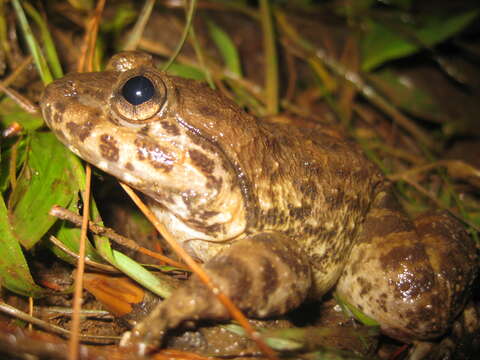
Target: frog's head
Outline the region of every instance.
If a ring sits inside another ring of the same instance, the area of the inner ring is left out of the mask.
[[[204,219],[216,213],[238,212],[243,202],[238,179],[239,167],[237,159],[243,143],[248,142],[250,128],[256,127],[256,121],[244,113],[227,99],[200,83],[170,76],[157,70],[149,55],[136,52],[124,52],[113,57],[103,72],[70,74],[48,85],[41,100],[41,108],[44,119],[60,140],[80,157],[151,197],[181,218],[204,218],[195,222],[215,223]]]

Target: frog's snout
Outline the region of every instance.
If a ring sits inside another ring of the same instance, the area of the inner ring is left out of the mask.
[[[40,100],[40,107],[43,118],[49,127],[55,130],[55,126],[53,125],[63,122],[63,117],[65,110],[65,106],[62,101],[61,96],[57,84],[54,82],[46,86],[44,90]]]

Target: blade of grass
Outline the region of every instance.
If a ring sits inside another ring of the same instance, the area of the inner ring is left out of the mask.
[[[91,177],[91,167],[87,164],[86,171],[86,189],[83,195],[84,213],[78,254],[77,269],[75,276],[75,284],[73,300],[72,325],[71,326],[71,336],[69,339],[68,356],[69,360],[73,360],[78,359],[79,355],[78,350],[79,350],[80,330],[80,314],[82,302],[83,279],[85,264],[85,257],[86,241],[88,226],[88,216],[90,212],[90,199]]]
[[[207,82],[212,89],[215,89],[215,82],[214,84],[212,73],[210,69],[206,64],[204,52],[196,36],[194,26],[190,26],[190,35],[191,41],[193,45],[198,62]]]
[[[237,76],[242,77],[242,72],[240,58],[237,50],[235,45],[229,35],[221,28],[212,21],[210,19],[207,23],[210,34],[217,48],[220,52],[227,68],[233,73]]]
[[[53,79],[52,75],[46,61],[34,36],[31,29],[19,0],[11,0],[18,18],[26,41],[30,51],[33,57],[38,70],[44,84],[50,83]]]
[[[174,52],[168,61],[162,68],[163,71],[167,71],[170,66],[175,60],[183,47],[184,44],[189,33],[189,29],[191,28],[196,7],[197,1],[198,0],[191,0],[190,3],[187,14],[186,23],[181,39]]]
[[[71,330],[71,336],[68,343],[68,360],[75,360],[79,358],[80,336],[80,327],[83,284],[83,279],[85,264],[85,252],[90,211],[91,170],[91,166],[87,164],[85,178],[86,176],[85,190],[83,194],[83,200],[84,206],[80,240],[78,255],[77,270],[75,277],[75,285],[73,301],[73,308]],[[99,0],[95,9],[94,14],[87,24],[85,41],[83,45],[85,50],[84,55],[78,63],[80,72],[85,69],[89,71],[93,71],[93,63],[95,51],[95,46],[98,33],[99,25],[105,4],[105,0]]]
[[[0,280],[1,286],[6,288],[18,294],[37,297],[46,294],[42,288],[35,284],[29,270],[29,268],[17,239],[12,232],[8,219],[8,214],[3,197],[0,197],[0,254],[2,254],[2,259],[0,262]]]
[[[55,78],[59,78],[63,76],[63,72],[57,53],[54,43],[47,25],[45,21],[35,9],[27,2],[23,2],[23,5],[29,16],[35,21],[39,28],[42,38],[44,45],[45,52],[48,63],[52,71]]]
[[[147,0],[144,5],[132,30],[128,35],[126,40],[124,44],[121,48],[124,50],[135,50],[137,47],[140,39],[143,33],[145,27],[149,19],[153,9],[154,3],[155,5],[155,0]]]

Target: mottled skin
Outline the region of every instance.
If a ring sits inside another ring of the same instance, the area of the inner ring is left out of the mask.
[[[112,58],[105,72],[72,74],[50,84],[45,90],[41,103],[44,118],[60,140],[82,158],[147,195],[151,208],[174,236],[192,255],[201,260],[215,283],[250,317],[266,317],[284,313],[298,306],[307,298],[318,298],[334,287],[342,298],[379,322],[384,332],[400,340],[431,339],[443,334],[464,306],[470,286],[476,274],[477,262],[474,245],[458,222],[444,214],[430,214],[411,222],[391,195],[390,186],[376,167],[367,160],[358,148],[333,128],[322,126],[303,127],[260,121],[240,109],[232,102],[203,84],[167,75],[156,70],[147,54],[123,53]],[[143,346],[157,343],[165,331],[187,320],[212,319],[229,319],[229,314],[194,275],[187,283],[164,302],[133,330],[131,341]],[[121,90],[127,80],[138,75],[146,76],[157,88],[151,100],[134,107],[124,99]]]

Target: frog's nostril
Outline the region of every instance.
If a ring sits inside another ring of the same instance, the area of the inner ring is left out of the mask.
[[[143,76],[136,76],[126,81],[122,88],[121,92],[124,98],[128,102],[133,105],[139,105],[153,98],[155,92],[155,88],[152,82],[147,78]]]

